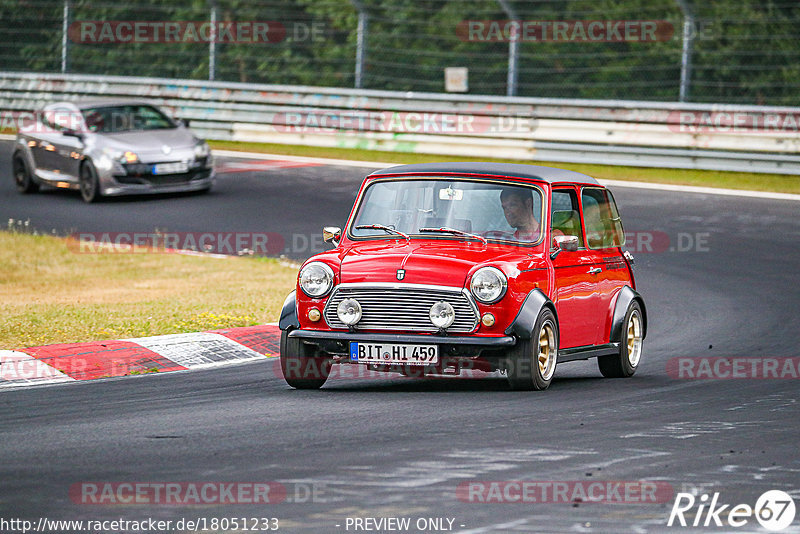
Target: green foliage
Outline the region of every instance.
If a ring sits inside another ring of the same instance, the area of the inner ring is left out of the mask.
[[[498,95],[506,94],[509,43],[465,40],[455,31],[463,21],[509,20],[499,0],[313,0],[132,0],[128,2],[69,0],[71,21],[207,21],[214,5],[219,21],[266,21],[287,31],[277,43],[216,43],[215,80],[348,87],[355,84],[355,61],[359,15],[355,4],[362,4],[367,18],[366,63],[362,86],[372,89],[443,92],[446,66],[468,66],[470,93]],[[672,24],[672,37],[658,42],[523,42],[519,44],[518,95],[523,96],[655,100],[673,101],[678,98],[684,16],[675,0],[608,0],[534,1],[508,0],[516,18],[527,21],[571,21],[657,20]],[[796,105],[800,79],[800,49],[795,28],[800,20],[800,4],[794,0],[688,0],[695,15],[690,101]],[[198,79],[209,79],[209,42],[92,44],[69,40],[68,72]],[[65,0],[0,0],[0,70],[58,72],[61,68],[62,17]]]

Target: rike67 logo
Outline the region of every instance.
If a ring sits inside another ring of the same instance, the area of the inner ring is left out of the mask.
[[[717,527],[740,528],[746,525],[753,517],[765,529],[771,531],[780,531],[787,528],[794,520],[796,512],[794,500],[788,493],[778,490],[771,490],[762,494],[757,500],[753,508],[748,504],[729,505],[719,503],[719,492],[715,492],[709,499],[709,494],[704,494],[697,498],[690,493],[678,492],[666,526],[695,527]],[[693,510],[696,504],[698,509]]]

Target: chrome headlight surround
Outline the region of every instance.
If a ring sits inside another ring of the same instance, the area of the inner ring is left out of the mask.
[[[450,327],[453,323],[455,319],[455,311],[453,307],[448,301],[440,300],[431,306],[429,313],[429,317],[433,325],[441,330]]]
[[[475,299],[484,304],[492,304],[498,302],[505,295],[507,288],[507,278],[501,270],[495,267],[483,267],[475,272],[472,277],[470,284],[470,290]]]
[[[355,298],[346,298],[339,303],[337,307],[337,315],[340,321],[349,327],[356,325],[361,320],[363,313],[360,303]]]
[[[298,280],[298,284],[302,291],[308,296],[312,298],[319,298],[323,297],[329,293],[333,287],[334,279],[334,274],[332,269],[327,264],[317,261],[309,263],[302,268],[299,274]]]

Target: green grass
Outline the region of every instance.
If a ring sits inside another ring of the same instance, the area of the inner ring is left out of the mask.
[[[126,338],[255,325],[277,321],[284,297],[294,288],[296,269],[273,259],[238,257],[220,258],[152,253],[76,253],[69,247],[67,239],[48,236],[35,236],[20,232],[0,231],[0,349],[17,349],[36,345]]]
[[[760,191],[800,194],[800,176],[737,172],[647,168],[519,160],[430,155],[355,149],[331,148],[322,148],[276,144],[223,141],[208,141],[212,148],[289,155],[382,162],[397,164],[452,161],[487,161],[531,164],[560,167],[587,174],[601,180],[620,180]]]

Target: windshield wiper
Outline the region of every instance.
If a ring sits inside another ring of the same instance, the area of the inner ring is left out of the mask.
[[[474,238],[480,240],[483,244],[487,244],[487,240],[482,236],[463,231],[456,229],[448,227],[441,227],[437,228],[429,227],[421,228],[420,227],[419,232],[438,233],[449,233],[461,236]]]
[[[382,230],[388,233],[398,235],[403,237],[408,241],[410,241],[410,235],[406,234],[391,227],[379,224],[369,224],[367,225],[359,225],[354,228],[359,229],[367,229]]]

